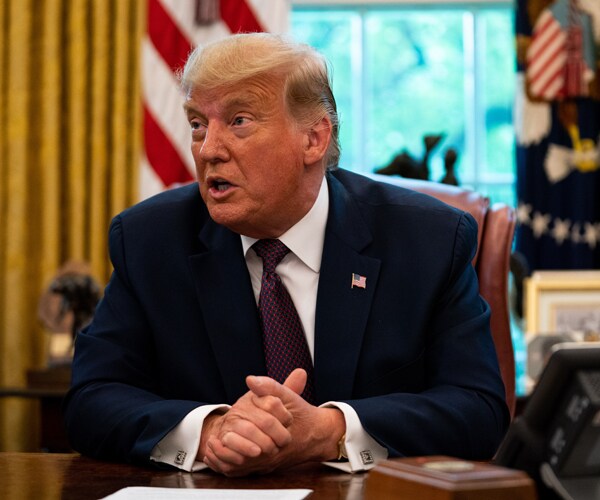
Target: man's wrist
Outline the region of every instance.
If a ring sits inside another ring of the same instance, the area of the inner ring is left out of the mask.
[[[338,458],[340,451],[339,443],[342,441],[345,435],[346,427],[345,419],[343,413],[338,408],[322,408],[328,412],[328,424],[325,430],[325,435],[323,452],[321,457],[319,457],[319,461],[325,461],[334,460]]]

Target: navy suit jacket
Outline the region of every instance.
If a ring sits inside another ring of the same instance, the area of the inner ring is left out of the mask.
[[[471,263],[476,247],[477,225],[471,216],[424,195],[341,170],[327,174],[330,203],[317,296],[314,363],[317,403],[342,400],[354,407],[366,431],[389,450],[390,456],[444,454],[471,459],[491,458],[505,433],[509,418],[489,325],[489,308],[478,292],[478,282]],[[117,215],[110,228],[110,254],[115,269],[91,325],[77,336],[72,386],[65,403],[66,424],[73,448],[94,457],[147,463],[152,449],[192,409],[207,403],[233,403],[246,392],[245,377],[249,374],[266,374],[258,314],[239,236],[211,220],[195,184],[160,194]],[[366,288],[351,287],[352,272],[366,277]]]

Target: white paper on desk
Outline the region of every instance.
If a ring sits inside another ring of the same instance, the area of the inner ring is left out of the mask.
[[[200,500],[256,500],[260,499],[269,500],[301,500],[306,498],[313,491],[309,489],[197,489],[175,488],[145,487],[126,487],[104,498],[103,500],[179,500],[183,499]]]

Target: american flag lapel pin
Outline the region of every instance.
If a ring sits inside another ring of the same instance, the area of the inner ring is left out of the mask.
[[[366,289],[366,277],[352,272],[351,288],[357,287],[358,288]]]

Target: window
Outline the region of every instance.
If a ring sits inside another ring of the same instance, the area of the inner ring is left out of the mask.
[[[333,67],[333,85],[341,121],[342,167],[359,172],[370,172],[389,163],[394,156],[404,150],[420,161],[425,151],[423,137],[428,134],[443,134],[443,138],[433,152],[429,162],[432,180],[439,180],[444,176],[444,153],[451,147],[457,152],[456,173],[460,183],[490,196],[492,200],[515,204],[514,185],[514,137],[512,119],[515,71],[513,4],[509,1],[442,1],[424,0],[375,2],[294,0],[292,15],[292,30],[294,37],[315,47],[327,57]]]

